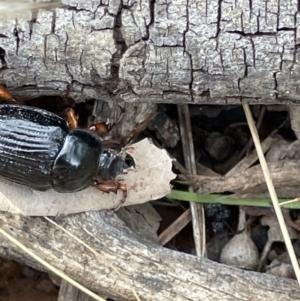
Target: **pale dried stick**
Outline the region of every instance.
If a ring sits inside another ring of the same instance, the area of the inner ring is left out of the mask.
[[[258,156],[260,163],[265,179],[268,189],[273,205],[279,224],[286,246],[291,262],[293,266],[294,270],[299,285],[300,287],[300,271],[297,259],[288,232],[280,206],[278,200],[274,185],[272,180],[270,174],[267,164],[260,142],[258,133],[251,113],[250,108],[248,103],[242,103],[243,107],[247,120],[251,133],[253,140]]]
[[[176,235],[191,221],[191,209],[189,208],[182,214],[166,229],[159,235],[158,240],[160,244],[164,246],[165,245]]]
[[[180,131],[181,135],[185,165],[186,169],[192,174],[197,174],[197,170],[195,157],[193,140],[191,124],[190,119],[189,108],[187,104],[178,105],[178,111],[180,127]],[[194,203],[190,203],[192,218],[193,232],[196,252],[197,256],[204,256],[206,252],[205,219],[204,210],[203,205],[198,204]],[[194,192],[192,187],[189,187],[189,191]]]
[[[298,198],[295,198],[291,200],[284,201],[279,203],[280,206],[283,206],[288,204],[295,203],[300,201],[300,197],[296,197]]]

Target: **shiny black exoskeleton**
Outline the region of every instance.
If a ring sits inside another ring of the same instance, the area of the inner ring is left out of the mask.
[[[114,169],[110,173],[109,170],[114,165],[113,162],[119,162],[117,157],[109,162],[106,152],[102,154],[102,144],[99,137],[88,131],[80,129],[69,129],[67,122],[58,116],[45,110],[37,108],[15,105],[0,105],[0,176],[11,181],[28,186],[37,190],[46,190],[52,188],[59,192],[73,192],[81,190],[93,185],[99,176],[105,175],[105,178],[114,178],[119,171]]]

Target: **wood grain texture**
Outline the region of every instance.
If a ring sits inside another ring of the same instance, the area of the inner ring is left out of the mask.
[[[244,0],[230,1],[172,0],[103,1],[63,0],[63,6],[51,11],[41,10],[37,13],[23,14],[18,20],[2,18],[0,22],[0,44],[2,67],[0,71],[0,82],[7,85],[15,95],[24,98],[37,95],[56,95],[66,90],[68,84],[72,85],[71,94],[78,102],[93,98],[111,101],[117,98],[127,102],[178,103],[239,104],[242,99],[247,100],[252,103],[296,103],[300,102],[298,78],[300,74],[299,61],[299,8],[297,0],[283,1],[276,0],[267,2],[260,0],[255,2]]]
[[[225,177],[219,176],[187,175],[179,175],[178,178],[187,184],[192,185],[197,193],[201,194],[210,193],[216,193],[231,192],[237,197],[255,198],[264,197],[269,197],[269,195],[262,170],[260,165],[254,165],[247,169],[224,176]],[[280,139],[271,138],[271,147],[266,156],[268,162],[268,166],[278,197],[283,199],[290,198],[292,199],[298,197],[300,194],[299,182],[298,177],[300,165],[299,161],[300,147],[299,139],[290,144],[284,140]],[[270,138],[269,141],[266,140],[262,143],[266,145],[270,142]]]
[[[232,176],[224,177],[219,176],[217,177],[213,177],[197,175],[183,175],[178,177],[185,183],[193,186],[198,194],[232,192],[236,197],[249,198],[269,197],[269,195],[263,174],[260,165],[256,165],[244,171]],[[300,166],[299,161],[293,160],[281,160],[283,161],[268,163],[268,165],[272,179],[276,189],[277,194],[279,198],[290,198],[292,199],[299,196],[300,191],[298,175]]]
[[[71,83],[70,95],[78,102],[93,98],[111,103],[115,101],[157,103],[164,102],[180,103],[239,104],[242,99],[255,103],[267,103],[298,102],[299,56],[298,52],[299,34],[298,2],[294,0],[286,1],[224,1],[214,0],[208,1],[194,0],[148,1],[144,0],[130,1],[62,0],[64,6],[51,11],[41,10],[37,13],[26,12],[18,19],[0,18],[0,83],[6,85],[14,96],[24,99],[42,95],[61,95]],[[92,290],[116,300],[134,300],[130,287],[134,287],[142,299],[151,301],[162,300],[269,300],[299,300],[300,291],[295,281],[239,270],[186,254],[165,249],[138,236],[132,232],[109,211],[78,214],[59,219],[59,223],[100,252],[108,261],[97,258],[42,218],[26,217],[1,213],[0,226],[18,239],[37,254]],[[39,265],[1,237],[0,244],[0,256],[12,258],[41,269]],[[129,283],[112,270],[107,261],[111,262],[129,279]]]
[[[65,234],[42,218],[31,218],[1,214],[1,227],[23,243],[37,254],[78,281],[92,290],[115,300],[135,300],[130,289],[132,285],[143,301],[170,300],[180,301],[195,300],[266,300],[279,300],[283,301],[300,300],[299,296],[300,291],[296,281],[237,269],[215,263],[206,259],[166,249],[150,242],[131,232],[112,212],[103,211],[101,212],[93,212],[60,218],[58,222],[74,234],[96,249],[106,260],[96,257]],[[0,244],[0,255],[13,258],[37,267],[36,263],[32,261],[15,247],[1,237]],[[120,270],[129,280],[125,282],[106,262],[108,261]]]

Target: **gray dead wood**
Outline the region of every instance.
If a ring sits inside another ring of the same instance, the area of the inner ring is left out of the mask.
[[[241,99],[254,103],[296,103],[300,102],[299,85],[300,68],[299,61],[299,31],[298,4],[297,0],[287,1],[268,1],[258,0],[253,5],[247,0],[209,1],[196,0],[146,1],[116,0],[99,2],[98,0],[62,0],[62,6],[52,11],[41,10],[34,13],[24,13],[18,18],[0,18],[0,37],[1,63],[0,82],[10,88],[15,96],[26,98],[39,95],[59,95],[70,83],[72,87],[70,95],[78,101],[94,98],[106,101],[122,100],[126,102],[177,103],[239,104]]]
[[[111,211],[93,212],[60,218],[59,223],[93,247],[107,260],[98,259],[83,247],[79,245],[72,239],[41,217],[34,218],[1,214],[1,227],[22,242],[34,252],[84,285],[103,296],[107,296],[115,300],[134,300],[130,287],[134,287],[142,300],[154,301],[159,300],[169,301],[202,300],[279,300],[283,301],[300,300],[300,290],[296,281],[252,272],[248,272],[212,262],[206,259],[166,249],[142,238],[132,233]],[[38,264],[30,259],[5,239],[1,238],[0,245],[0,255],[25,262],[35,267],[40,268]],[[119,269],[121,273],[129,279],[127,282],[111,269],[107,262],[108,261]]]
[[[64,280],[63,280],[61,284],[58,299],[58,301],[93,301],[95,300],[91,297],[90,297],[73,286]]]
[[[208,193],[215,193],[232,192],[237,196],[250,198],[269,197],[268,191],[260,165],[257,165],[234,176],[224,177],[219,176],[215,177],[195,175],[187,175],[179,176],[185,183],[193,186],[199,194]],[[278,197],[283,198],[294,198],[300,195],[299,178],[298,179],[300,164],[298,160],[284,160],[276,163],[273,162],[268,164],[272,179],[275,186]]]
[[[70,96],[79,102],[89,99],[102,100],[110,104],[117,102],[146,102],[151,105],[161,102],[178,103],[239,104],[241,99],[256,103],[267,103],[298,102],[300,98],[298,91],[299,73],[298,42],[298,2],[267,2],[260,1],[251,6],[248,1],[194,1],[184,2],[177,0],[167,2],[157,1],[109,1],[63,0],[64,6],[53,11],[41,10],[38,14],[25,13],[19,18],[0,18],[0,83],[6,85],[15,97],[25,99],[43,95],[61,95],[71,83]],[[103,211],[75,215],[59,220],[63,225],[98,251],[130,279],[129,284],[112,270],[106,261],[98,260],[85,249],[41,218],[33,218],[1,214],[1,227],[12,234],[37,254],[94,291],[117,300],[134,300],[129,286],[136,288],[142,300],[299,300],[300,291],[295,281],[235,269],[189,255],[165,249],[134,235],[111,212]],[[18,260],[36,267],[42,268],[4,239],[0,240],[0,255]]]
[[[179,179],[183,182],[194,187],[194,188],[199,194],[208,193],[217,193],[230,192],[240,197],[256,198],[263,197],[269,197],[269,195],[260,164],[243,171],[225,177],[219,176],[185,175],[178,175]],[[292,143],[277,138],[277,140],[273,139],[271,140],[273,144],[267,154],[268,164],[270,172],[278,197],[283,198],[294,198],[300,196],[299,177],[298,177],[300,166],[300,143],[298,140]],[[268,139],[263,142],[265,148],[269,143]],[[247,161],[246,157],[243,162]]]

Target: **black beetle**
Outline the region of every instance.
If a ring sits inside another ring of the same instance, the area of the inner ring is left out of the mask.
[[[92,185],[97,185],[99,179],[106,181],[113,179],[117,174],[121,173],[124,161],[120,158],[108,152],[102,152],[102,143],[99,137],[95,134],[89,131],[81,129],[70,129],[67,122],[57,115],[42,109],[14,104],[0,105],[0,176],[11,181],[30,187],[37,190],[47,190],[52,188],[58,192],[73,192],[82,190]],[[118,189],[126,190],[119,185],[114,191]],[[98,189],[102,190],[99,186]]]

